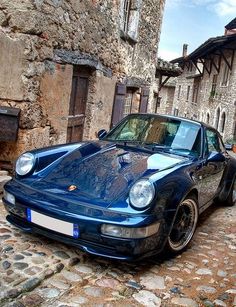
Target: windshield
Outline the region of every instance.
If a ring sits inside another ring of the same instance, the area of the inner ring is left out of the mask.
[[[182,120],[149,115],[142,115],[138,114],[136,115],[131,115],[127,117],[114,129],[109,133],[105,139],[110,141],[135,142],[147,146],[149,145],[170,150],[181,151],[186,154],[193,153],[198,156],[200,155],[201,145],[201,141],[200,124]]]

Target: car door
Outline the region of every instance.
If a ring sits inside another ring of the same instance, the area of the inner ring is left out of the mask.
[[[227,158],[227,154],[224,147],[220,137],[216,131],[207,127],[205,130],[204,143],[204,157],[200,168],[199,169],[198,177],[201,179],[200,187],[199,200],[200,206],[204,207],[208,203],[214,198],[217,192],[223,173],[228,161]]]

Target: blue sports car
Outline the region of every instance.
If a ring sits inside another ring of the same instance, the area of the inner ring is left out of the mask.
[[[154,114],[130,114],[108,133],[104,129],[98,132],[99,140],[54,146],[24,153],[17,160],[15,169],[16,177],[5,185],[3,201],[8,214],[6,218],[9,222],[25,231],[44,235],[77,247],[92,254],[118,259],[130,260],[150,256],[164,250],[174,254],[184,250],[194,235],[200,213],[216,200],[231,206],[236,203],[236,160],[227,153],[220,135],[214,128],[196,121],[170,116],[162,116]]]

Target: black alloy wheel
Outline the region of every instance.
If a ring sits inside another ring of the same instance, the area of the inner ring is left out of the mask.
[[[191,240],[193,236],[196,229],[198,218],[198,201],[193,195],[189,196],[179,204],[173,225],[170,233],[167,240],[167,248],[170,252],[175,254],[183,251]]]

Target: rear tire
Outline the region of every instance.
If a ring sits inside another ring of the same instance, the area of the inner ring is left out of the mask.
[[[234,206],[236,203],[236,177],[235,177],[232,184],[230,192],[225,202],[226,205],[229,206]]]
[[[197,198],[193,195],[191,195],[186,197],[178,206],[173,225],[170,233],[167,239],[166,247],[166,251],[170,252],[172,254],[176,254],[180,253],[185,250],[187,246],[191,240],[195,232],[198,220],[198,214],[199,216],[198,207],[198,203]]]

